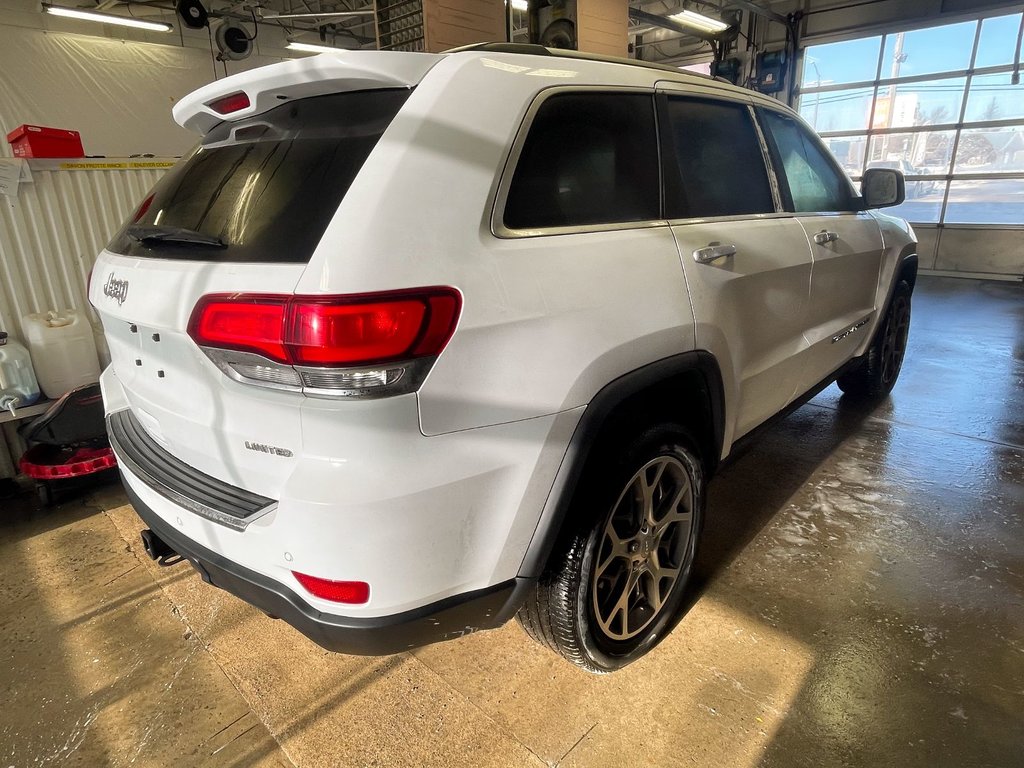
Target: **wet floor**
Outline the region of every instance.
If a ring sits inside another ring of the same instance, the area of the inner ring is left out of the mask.
[[[617,674],[598,678],[578,671],[527,640],[516,625],[381,660],[333,655],[226,594],[204,585],[185,566],[161,570],[138,556],[138,520],[116,486],[41,512],[26,499],[0,502],[0,766],[74,765],[525,766],[1020,766],[1024,761],[1024,293],[1019,285],[923,277],[916,291],[910,353],[892,398],[868,410],[849,405],[833,387],[780,423],[719,475],[713,484],[692,609],[655,653]]]

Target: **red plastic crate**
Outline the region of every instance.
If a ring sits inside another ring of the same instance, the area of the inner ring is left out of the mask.
[[[21,125],[6,136],[15,157],[32,158],[80,158],[85,156],[79,133],[73,130],[52,128],[30,125]]]
[[[63,449],[47,445],[37,445],[28,449],[18,464],[24,474],[37,480],[52,480],[83,476],[116,467],[118,462],[110,447],[96,448],[71,448]]]

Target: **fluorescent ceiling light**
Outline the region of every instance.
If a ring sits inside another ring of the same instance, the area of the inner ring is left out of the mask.
[[[45,12],[58,16],[103,23],[161,32],[169,32],[174,28],[169,23],[149,21],[130,17],[49,5],[43,5]]]
[[[510,0],[510,4],[513,9],[519,11],[528,11],[528,4],[527,0]]]
[[[729,28],[727,24],[719,20],[688,10],[683,10],[668,17],[682,24],[705,32],[714,33],[721,32]]]
[[[338,53],[345,49],[336,48],[324,45],[319,45],[293,41],[289,41],[286,47],[287,49],[313,53]]]

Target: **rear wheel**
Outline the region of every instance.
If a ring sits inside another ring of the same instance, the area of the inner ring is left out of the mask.
[[[839,377],[837,383],[840,389],[850,396],[862,398],[877,398],[888,394],[895,384],[901,370],[908,338],[911,314],[911,290],[907,282],[900,281],[895,290],[881,325],[861,364],[851,371]]]
[[[704,498],[703,472],[686,433],[680,426],[664,425],[646,430],[617,455],[598,462],[583,476],[573,507],[578,524],[561,549],[556,551],[542,579],[516,618],[532,638],[579,666],[596,674],[617,670],[650,651],[669,631],[680,612],[695,553],[702,517]]]

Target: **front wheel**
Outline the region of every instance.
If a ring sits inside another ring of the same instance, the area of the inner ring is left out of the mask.
[[[516,617],[531,637],[589,672],[606,673],[621,668],[650,651],[669,631],[680,612],[691,571],[703,515],[704,485],[702,468],[685,431],[679,426],[663,425],[646,430],[616,455],[597,462],[583,477],[572,507],[576,528],[554,555],[543,577]]]
[[[881,325],[861,364],[837,379],[838,386],[845,393],[853,397],[864,398],[877,398],[888,394],[893,388],[901,370],[909,333],[911,310],[911,290],[907,282],[901,280],[895,290]]]

